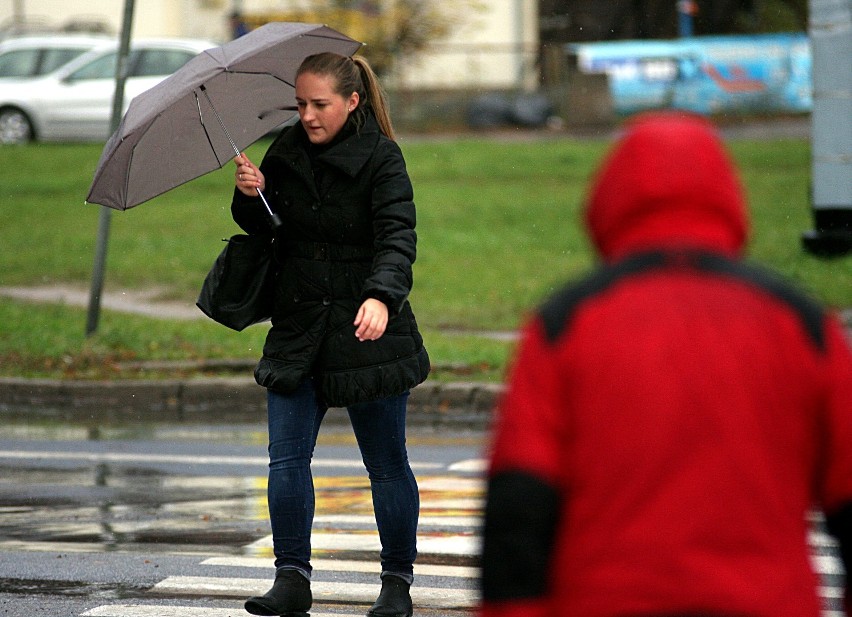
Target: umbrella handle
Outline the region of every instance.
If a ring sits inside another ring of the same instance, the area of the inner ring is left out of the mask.
[[[273,230],[279,228],[283,224],[278,214],[273,211],[267,201],[265,197],[259,188],[256,188],[257,194],[261,199],[269,215],[269,219],[270,225]]]

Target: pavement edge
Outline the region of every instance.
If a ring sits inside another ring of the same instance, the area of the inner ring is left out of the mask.
[[[213,423],[232,424],[265,422],[266,391],[257,385],[252,378],[233,377],[229,378],[197,378],[189,379],[92,381],[41,379],[0,378],[0,415],[7,422],[60,422],[96,426],[152,423],[203,424]],[[413,426],[452,427],[481,430],[488,427],[496,402],[505,387],[501,384],[470,382],[427,382],[412,389],[409,401],[408,423]],[[343,414],[329,412],[326,422],[348,422]]]

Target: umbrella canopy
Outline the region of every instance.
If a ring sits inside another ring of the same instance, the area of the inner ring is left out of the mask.
[[[328,51],[350,56],[363,45],[326,26],[313,24],[277,22],[267,24],[227,44],[202,52],[165,80],[132,100],[118,128],[105,145],[86,201],[122,210],[133,207],[195,178],[222,167],[244,148],[291,118],[295,113],[295,73],[305,56]]]

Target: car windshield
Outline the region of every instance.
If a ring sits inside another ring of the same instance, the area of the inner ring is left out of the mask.
[[[175,72],[190,60],[195,54],[191,52],[180,50],[158,49],[149,49],[142,52],[135,65],[134,72],[134,76],[160,76],[169,75]]]
[[[76,48],[55,48],[53,49],[23,49],[9,51],[0,55],[0,77],[28,77],[46,74],[58,68],[83,53],[86,49]]]
[[[106,79],[115,77],[115,72],[117,52],[110,52],[93,60],[71,73],[68,77],[69,80]]]
[[[128,64],[131,68],[130,77],[164,76],[172,74],[197,54],[189,51],[170,49],[143,49],[131,51]],[[105,79],[114,78],[117,52],[111,52],[93,60],[73,72],[68,76],[68,80]]]

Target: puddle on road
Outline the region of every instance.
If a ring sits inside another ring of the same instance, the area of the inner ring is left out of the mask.
[[[5,468],[0,483],[0,545],[22,549],[53,544],[77,545],[82,550],[143,550],[154,543],[160,551],[196,553],[206,549],[236,553],[267,531],[265,492],[265,482],[252,477],[197,477],[163,473],[150,469],[97,464],[70,468]]]
[[[6,468],[0,482],[0,547],[21,549],[60,545],[76,550],[144,550],[154,544],[158,550],[184,554],[210,551],[243,554],[247,546],[269,533],[265,477],[213,476],[194,476],[164,473],[150,468],[114,466],[104,463],[81,465],[67,468]],[[366,477],[327,477],[316,476],[317,512],[337,512],[372,515],[369,482]]]
[[[32,595],[41,594],[53,596],[74,596],[107,600],[117,600],[144,597],[148,587],[134,587],[124,584],[114,585],[110,584],[74,581],[36,580],[0,578],[0,589],[3,593],[23,595]]]
[[[154,550],[176,554],[196,554],[207,552],[234,554],[251,554],[251,545],[269,534],[265,476],[189,475],[179,468],[171,470],[136,462],[132,465],[80,460],[51,462],[51,468],[33,462],[29,467],[23,458],[16,466],[3,466],[0,482],[0,548],[19,550],[55,550],[48,547],[63,546],[63,551],[139,551]],[[351,516],[351,522],[341,523],[338,517],[326,524],[332,529],[351,531],[373,526],[369,480],[364,473],[350,476],[315,476],[317,516],[332,514]],[[441,476],[419,476],[422,514],[434,518],[447,514],[473,516],[481,510],[484,488],[480,479],[457,478],[450,480]]]

